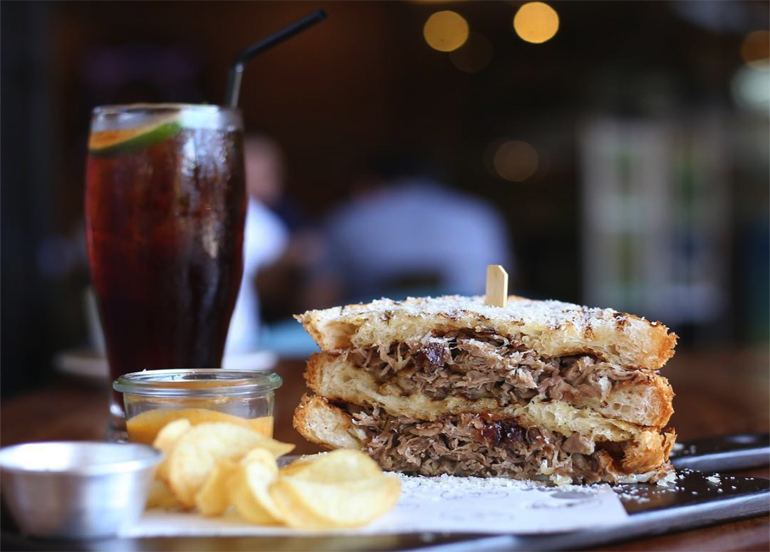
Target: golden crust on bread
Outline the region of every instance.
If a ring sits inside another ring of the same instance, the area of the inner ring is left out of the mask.
[[[481,297],[446,296],[435,298],[409,298],[403,301],[383,299],[366,304],[358,304],[321,310],[313,310],[296,317],[324,352],[340,352],[353,347],[379,346],[433,333],[460,330],[482,332],[491,330],[545,356],[553,357],[589,353],[605,361],[629,368],[660,369],[671,356],[678,337],[662,324],[610,309],[590,308],[557,301],[538,301],[512,296],[505,308],[485,305]]]
[[[676,435],[673,429],[662,433],[645,432],[639,435],[631,445],[624,450],[625,454],[621,467],[625,473],[642,473],[655,468],[668,461],[669,455],[676,439]]]
[[[304,395],[294,413],[292,422],[295,429],[306,439],[327,449],[337,449],[341,448],[358,449],[362,447],[365,439],[365,433],[356,431],[349,415],[337,407],[330,404],[324,397]]]

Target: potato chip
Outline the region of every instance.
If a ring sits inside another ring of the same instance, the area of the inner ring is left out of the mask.
[[[156,508],[177,510],[182,509],[182,505],[165,482],[158,479],[154,479],[151,485],[146,506],[147,509]]]
[[[285,451],[294,447],[270,439],[253,430],[237,425],[225,423],[204,423],[193,427],[183,434],[169,454],[166,470],[170,487],[184,506],[191,507],[195,505],[195,496],[205,482],[211,469],[221,460],[227,459],[238,462],[247,452],[257,447],[264,447],[275,455],[277,451]]]
[[[363,453],[357,450],[340,449],[332,452],[298,459],[281,469],[281,475],[291,476],[296,478],[327,483],[344,482],[381,476],[383,472],[376,462]]]
[[[214,516],[221,515],[230,506],[228,481],[238,467],[236,463],[230,460],[220,460],[210,472],[204,484],[195,496],[195,503],[202,515],[207,516]]]
[[[208,516],[222,515],[231,505],[246,519],[254,523],[268,525],[283,524],[302,529],[320,529],[357,527],[367,523],[391,509],[400,496],[400,482],[397,478],[385,475],[376,463],[360,451],[344,450],[302,458],[279,470],[276,458],[294,449],[293,445],[278,442],[242,425],[223,422],[208,422],[195,425],[183,418],[167,424],[159,433],[153,444],[167,455],[157,471],[158,478],[153,483],[147,507],[184,509],[197,506],[201,514]]]
[[[356,527],[363,526],[394,507],[400,495],[400,480],[394,476],[383,475],[377,477],[329,484],[288,476],[281,476],[270,488],[270,495],[283,514],[284,522],[291,527],[307,529],[323,529]]]
[[[263,437],[263,440],[259,443],[258,447],[268,450],[276,458],[286,455],[294,449],[296,445],[287,443],[280,442],[268,437]]]
[[[246,453],[241,460],[241,464],[257,463],[261,463],[268,467],[272,471],[278,472],[277,462],[275,456],[268,450],[261,447],[257,447]]]
[[[159,450],[164,454],[164,458],[158,466],[156,470],[156,477],[164,480],[168,480],[168,475],[167,470],[169,454],[183,434],[191,429],[192,425],[187,419],[179,419],[165,425],[159,432],[153,443],[153,447]]]
[[[180,437],[192,427],[191,423],[186,419],[178,419],[165,425],[158,433],[152,445],[154,447],[164,452],[168,452],[176,443]]]
[[[269,493],[269,487],[277,479],[278,471],[274,458],[272,465],[261,455],[262,448],[250,452],[243,460],[237,471],[229,481],[230,499],[238,512],[246,519],[254,523],[271,525],[281,523],[283,519],[283,513],[274,503]]]

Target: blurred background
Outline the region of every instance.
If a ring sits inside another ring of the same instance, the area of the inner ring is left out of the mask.
[[[309,346],[290,314],[343,302],[420,293],[483,293],[485,264],[504,264],[511,274],[511,293],[617,308],[663,321],[681,336],[679,351],[767,350],[770,289],[768,225],[770,70],[767,2],[733,1],[567,2],[374,1],[370,2],[3,2],[0,6],[2,29],[2,298],[2,394],[7,397],[50,380],[60,352],[93,348],[98,340],[88,326],[88,273],[83,234],[84,165],[91,109],[97,105],[142,102],[222,103],[228,66],[239,49],[315,9],[325,8],[330,19],[248,65],[240,98],[249,137],[246,142],[247,179],[266,222],[255,231],[265,239],[257,269],[249,275],[261,299],[260,347],[303,358]]]

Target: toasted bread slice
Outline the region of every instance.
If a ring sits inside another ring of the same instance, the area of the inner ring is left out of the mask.
[[[642,482],[655,481],[665,477],[673,471],[668,461],[668,456],[675,440],[675,434],[671,431],[639,430],[632,436],[628,436],[614,445],[614,456],[610,451],[613,447],[597,448],[588,455],[596,468],[592,476],[612,483]],[[344,448],[360,449],[371,454],[381,463],[386,463],[384,467],[413,459],[415,455],[408,442],[383,454],[373,453],[372,439],[363,428],[357,426],[351,414],[322,397],[306,395],[295,412],[293,423],[295,428],[308,440],[329,449]],[[521,477],[521,473],[530,478],[534,472],[537,478],[550,479],[557,483],[567,483],[573,480],[581,480],[587,473],[557,474],[546,462],[529,466],[526,472],[513,473],[513,477]],[[518,422],[525,428],[544,427],[544,424],[535,424],[533,419],[519,418]],[[399,432],[399,418],[392,417],[388,422],[396,436]],[[551,428],[555,435],[567,436],[571,434],[567,427]],[[427,475],[437,475],[418,466],[413,472]],[[583,454],[579,454],[575,464],[581,466]],[[521,462],[530,462],[527,455],[521,457]],[[462,475],[488,475],[481,473],[462,473]],[[447,456],[458,451],[449,449]]]
[[[294,428],[309,441],[330,450],[337,449],[359,449],[363,447],[367,438],[366,432],[355,427],[349,414],[331,404],[324,397],[305,395],[296,409],[292,420]]]
[[[610,309],[589,308],[557,301],[538,301],[512,296],[505,308],[485,305],[481,297],[446,296],[437,298],[411,298],[401,301],[383,299],[367,303],[310,311],[296,317],[324,352],[338,352],[357,347],[380,347],[401,341],[458,330],[465,330],[481,334],[493,332],[545,356],[554,357],[590,353],[603,360],[626,368],[660,369],[671,356],[678,337],[661,324]]]
[[[478,413],[499,410],[501,406],[495,397],[483,397],[472,401],[458,394],[437,399],[421,393],[407,394],[395,384],[378,383],[373,374],[361,369],[344,356],[330,353],[320,353],[312,356],[308,362],[305,377],[308,385],[315,393],[331,400],[363,405],[381,406],[390,414],[396,416],[408,416],[426,420],[433,420],[447,414],[470,412]],[[570,400],[565,401],[571,406],[591,410],[606,418],[641,426],[661,428],[667,424],[673,411],[672,402],[673,393],[667,380],[653,371],[634,381],[620,381],[607,385],[608,389],[604,396],[583,395],[577,394]],[[512,411],[523,408],[529,400],[514,400],[507,410]]]

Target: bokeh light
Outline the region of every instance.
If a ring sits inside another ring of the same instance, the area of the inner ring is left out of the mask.
[[[770,32],[762,30],[760,31],[755,31],[746,36],[741,45],[741,56],[746,64],[755,69],[761,70],[767,67],[767,63],[770,58]]]
[[[478,33],[471,33],[465,44],[460,48],[450,53],[449,56],[451,61],[456,68],[464,72],[473,73],[477,72],[485,68],[491,62],[493,55],[493,48],[492,44],[485,36]]]
[[[459,48],[467,41],[469,34],[469,27],[467,22],[462,16],[455,12],[451,11],[442,11],[432,14],[425,24],[423,31],[425,39],[429,46],[436,50],[444,52],[450,52]]]
[[[556,34],[559,28],[559,17],[555,10],[547,4],[540,2],[532,2],[523,5],[515,15],[513,23],[514,28],[519,37],[528,42],[538,44],[546,42]]]
[[[534,147],[525,142],[516,140],[510,140],[500,144],[494,154],[493,161],[493,165],[497,174],[504,179],[514,182],[521,182],[528,179],[536,173],[539,163],[538,154]]]

